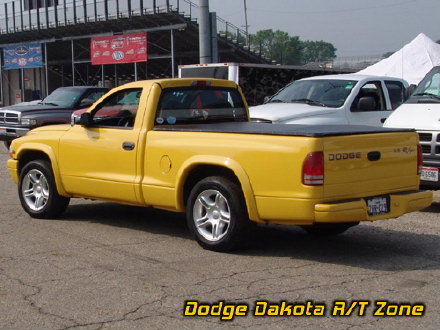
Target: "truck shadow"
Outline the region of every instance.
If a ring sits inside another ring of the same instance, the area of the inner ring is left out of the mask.
[[[140,230],[156,234],[161,234],[191,239],[191,236],[186,225],[185,214],[169,212],[156,209],[123,205],[111,203],[99,202],[90,202],[92,203],[82,204],[70,205],[62,220],[80,221],[84,221],[104,224],[112,226]]]
[[[430,206],[424,209],[419,211],[420,212],[436,213],[440,213],[440,202],[433,202]]]
[[[382,227],[376,224],[362,224],[352,228],[342,235],[334,236],[316,236],[305,233],[300,227],[292,226],[258,226],[252,230],[242,249],[229,254],[225,254],[225,259],[231,256],[270,257],[277,257],[351,266],[377,270],[392,271],[422,269],[440,269],[440,239],[438,235],[418,233],[409,231],[398,231]],[[95,203],[71,205],[62,220],[73,221],[84,221],[118,227],[134,229],[150,233],[193,240],[190,234],[183,214],[169,212],[147,208],[127,206],[109,203],[96,202]],[[193,249],[201,249],[195,242]]]
[[[252,256],[289,257],[296,259],[314,261],[324,263],[337,264],[386,271],[411,270],[423,268],[434,269],[440,269],[440,237],[436,235],[418,233],[406,231],[398,231],[381,227],[380,224],[362,224],[348,230],[343,234],[335,236],[319,236],[305,234],[300,227],[274,226],[268,226],[258,229],[253,235],[253,244],[243,253]]]

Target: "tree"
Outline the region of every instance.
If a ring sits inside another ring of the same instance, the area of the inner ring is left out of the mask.
[[[299,37],[297,36],[292,37],[286,32],[278,30],[266,29],[268,30],[261,30],[251,36],[251,45],[254,50],[262,52],[261,54],[274,60],[281,64],[289,64],[294,65],[303,64],[309,62],[320,62],[332,60],[336,57],[336,48],[330,43],[322,41],[301,41]]]
[[[274,31],[271,29],[267,30],[261,30],[251,36],[251,46],[258,51],[259,50],[264,55],[281,64],[300,64],[301,60],[301,55],[302,46],[298,36],[290,37],[287,32],[279,30]]]
[[[336,48],[330,43],[323,41],[308,41],[303,42],[304,47],[303,52],[303,63],[314,62],[321,62],[333,60],[336,56]]]

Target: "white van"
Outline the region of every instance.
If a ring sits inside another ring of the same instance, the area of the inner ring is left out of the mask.
[[[440,66],[436,66],[428,72],[424,78],[407,101],[396,109],[388,118],[384,124],[385,127],[406,128],[415,128],[419,134],[420,141],[423,151],[423,166],[421,174],[421,185],[427,188],[436,189],[440,189],[439,173],[440,163]]]

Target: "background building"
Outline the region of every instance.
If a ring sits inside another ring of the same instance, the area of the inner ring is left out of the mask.
[[[199,27],[197,23],[198,9],[197,4],[188,0],[10,0],[0,2],[0,48],[2,48],[2,66],[0,84],[0,104],[7,105],[44,97],[57,87],[76,85],[101,85],[112,87],[132,80],[177,76],[177,65],[199,63]],[[148,44],[148,59],[144,62],[124,64],[91,65],[90,40],[96,37],[131,33],[146,32]],[[241,42],[246,39],[244,31],[211,13],[209,18],[211,31],[213,62],[235,62],[270,63],[270,60],[262,57],[257,50],[253,50]],[[30,44],[41,44],[41,67],[8,69],[5,65],[5,50]]]

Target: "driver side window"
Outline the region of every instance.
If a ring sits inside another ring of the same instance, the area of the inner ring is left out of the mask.
[[[367,83],[363,85],[358,94],[354,100],[351,107],[351,111],[377,111],[386,110],[385,100],[380,81],[373,81]]]
[[[140,87],[135,89],[128,89],[117,92],[109,96],[92,114],[93,122],[95,126],[113,127],[120,128],[133,128],[140,100],[142,90]]]

